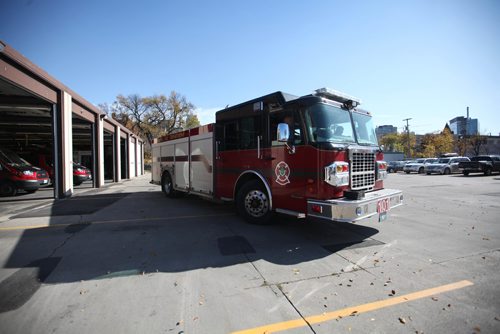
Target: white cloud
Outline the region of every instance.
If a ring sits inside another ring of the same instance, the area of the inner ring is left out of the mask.
[[[195,109],[194,112],[197,116],[199,120],[201,125],[204,125],[215,122],[215,113],[223,108],[218,107],[214,108],[205,108],[201,107]]]

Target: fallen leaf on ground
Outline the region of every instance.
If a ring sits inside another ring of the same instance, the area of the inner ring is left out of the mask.
[[[404,318],[400,317],[397,319],[401,322],[399,323],[406,324],[406,320]]]

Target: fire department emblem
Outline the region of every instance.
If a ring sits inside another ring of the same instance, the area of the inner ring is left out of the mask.
[[[280,185],[285,185],[289,183],[290,183],[289,178],[290,173],[290,169],[288,165],[285,162],[281,161],[276,166],[275,170],[276,178],[276,182]]]

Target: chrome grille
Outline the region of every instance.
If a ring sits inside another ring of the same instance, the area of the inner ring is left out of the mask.
[[[350,168],[351,174],[351,190],[370,190],[374,188],[375,182],[375,153],[371,152],[357,152],[353,151],[355,152],[351,152],[351,164]]]

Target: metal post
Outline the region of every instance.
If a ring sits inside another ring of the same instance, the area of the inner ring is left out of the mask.
[[[469,133],[468,128],[469,112],[469,108],[467,105],[467,117],[465,121],[465,128],[464,145],[465,149],[464,151],[464,155],[467,155],[467,137]]]
[[[409,122],[407,122],[413,118],[408,118],[403,120],[404,122],[405,120],[407,124],[406,127],[407,133],[408,149],[408,155],[407,157],[411,158],[411,152],[410,137]]]

